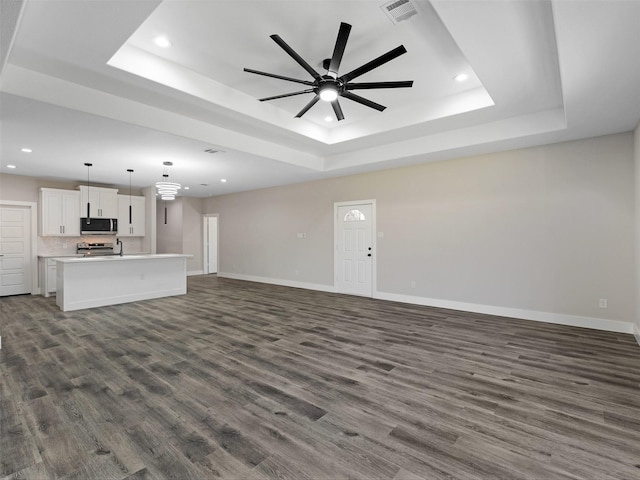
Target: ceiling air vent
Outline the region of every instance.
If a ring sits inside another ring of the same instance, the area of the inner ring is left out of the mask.
[[[219,149],[211,148],[209,148],[203,151],[206,153],[213,154],[220,153],[224,153],[224,151]]]
[[[414,4],[409,0],[392,0],[392,1],[384,4],[380,7],[395,25],[399,23],[399,22],[407,20],[418,13],[418,12]]]

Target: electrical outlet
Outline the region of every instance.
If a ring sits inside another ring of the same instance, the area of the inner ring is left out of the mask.
[[[608,300],[606,299],[601,299],[603,298],[599,299],[599,308],[603,308],[603,309],[608,307]]]

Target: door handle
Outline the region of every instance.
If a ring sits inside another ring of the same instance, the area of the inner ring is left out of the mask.
[[[370,253],[366,255],[369,257],[370,257],[373,255]]]

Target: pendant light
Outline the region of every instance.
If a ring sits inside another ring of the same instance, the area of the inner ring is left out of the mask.
[[[167,224],[167,211],[166,200],[175,200],[175,196],[177,195],[178,191],[182,186],[178,183],[168,181],[169,174],[168,173],[168,167],[173,166],[173,162],[167,161],[163,162],[164,170],[162,175],[163,179],[162,181],[156,183],[157,192],[160,196],[163,201],[164,207],[164,224]]]
[[[157,191],[163,200],[174,200],[181,186],[179,183],[171,182],[168,181],[168,168],[174,164],[168,161],[163,162],[164,168],[163,175],[163,181],[156,182]]]
[[[164,224],[167,225],[167,205],[166,201],[175,199],[175,196],[171,192],[167,193],[167,189],[166,185],[170,183],[166,180],[168,179],[168,174],[164,173],[163,176],[164,182],[158,182],[156,185],[159,183],[163,185],[157,189],[159,194],[160,194],[163,201],[164,215]]]
[[[164,210],[164,223],[166,226],[167,222],[167,211],[166,200],[163,200]]]
[[[92,163],[84,163],[84,164],[87,168],[87,224],[90,224],[90,217],[91,219],[90,210],[90,176],[89,178],[90,167],[92,167]]]
[[[131,174],[135,171],[132,169],[127,169],[127,172],[129,172],[129,202],[130,200],[129,209],[129,223],[131,226],[132,222],[132,206],[131,189],[132,191],[131,182]]]

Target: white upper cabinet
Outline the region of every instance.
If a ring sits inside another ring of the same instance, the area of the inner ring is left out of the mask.
[[[89,216],[92,218],[118,218],[118,190],[109,188],[88,186],[79,186],[80,192],[80,207],[81,217],[87,217],[87,203],[90,203],[90,212]]]
[[[128,236],[145,236],[145,197],[139,196],[118,195],[118,235],[123,237]],[[131,219],[130,216],[130,204],[131,206]]]
[[[80,236],[80,192],[72,190],[68,190],[40,188],[40,232],[42,236]]]

